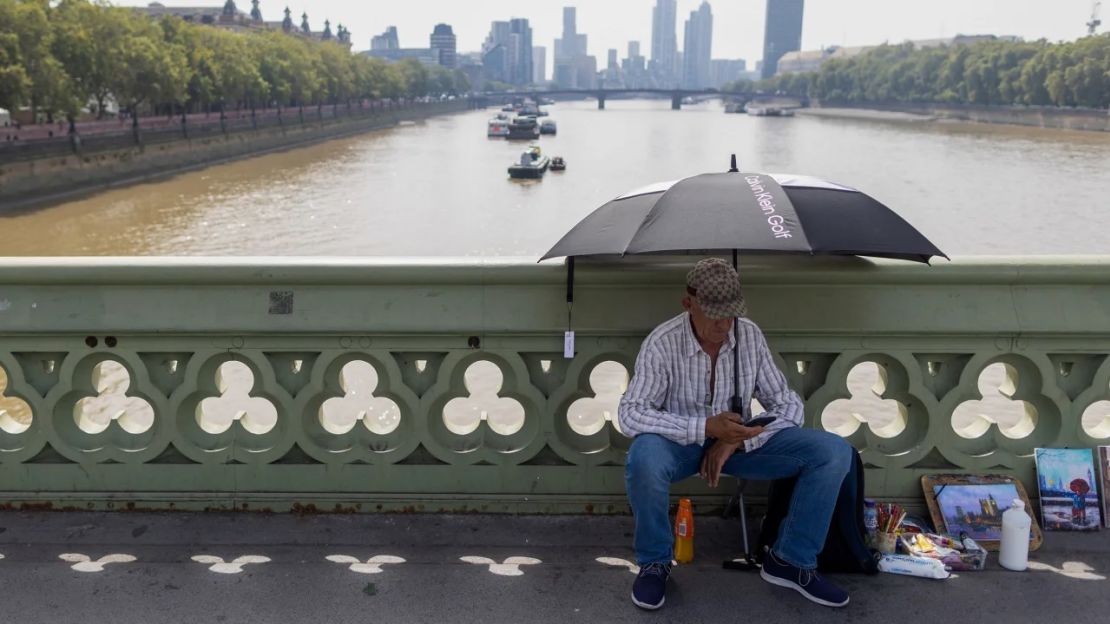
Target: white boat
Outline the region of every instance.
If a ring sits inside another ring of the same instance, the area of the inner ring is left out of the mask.
[[[748,114],[754,116],[767,116],[790,117],[795,114],[792,109],[774,106],[749,105],[745,109]]]
[[[494,138],[500,138],[507,137],[509,133],[509,120],[495,118],[489,120],[487,128],[487,137]]]

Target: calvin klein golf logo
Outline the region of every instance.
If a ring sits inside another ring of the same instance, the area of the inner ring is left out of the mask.
[[[749,175],[745,178],[763,214],[767,216],[767,220],[775,237],[788,239],[793,237],[791,231],[785,224],[786,220],[778,211],[774,198],[767,190],[760,175]]]

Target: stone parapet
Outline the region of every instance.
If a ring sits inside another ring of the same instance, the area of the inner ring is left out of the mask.
[[[525,259],[158,258],[6,258],[0,262],[0,498],[17,506],[195,508],[624,512],[623,458],[629,442],[616,428],[616,407],[642,339],[656,324],[677,313],[690,258],[577,265],[572,327],[576,333],[576,356],[563,359],[563,333],[568,327],[564,266]],[[806,425],[842,434],[861,451],[868,468],[868,493],[894,500],[919,501],[921,475],[942,472],[1015,474],[1035,493],[1033,447],[1093,447],[1110,441],[1110,257],[960,258],[932,266],[851,258],[751,257],[740,266],[752,318],[765,330],[779,366],[806,402]],[[704,503],[723,503],[725,494],[692,479],[675,489]]]

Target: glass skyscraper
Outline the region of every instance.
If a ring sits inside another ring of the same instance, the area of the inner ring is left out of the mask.
[[[767,0],[762,71],[761,76],[764,80],[771,77],[777,72],[778,60],[787,52],[800,50],[804,5],[804,0]]]
[[[691,13],[685,27],[683,62],[682,87],[689,89],[703,89],[711,86],[711,57],[713,20],[711,8],[707,1],[703,1],[699,8]]]
[[[657,0],[653,13],[652,44],[650,65],[651,73],[660,86],[672,86],[676,83],[675,76],[677,72],[677,46],[676,29],[677,9],[676,0]]]

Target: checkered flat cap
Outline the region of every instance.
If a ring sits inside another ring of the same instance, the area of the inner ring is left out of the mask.
[[[686,280],[687,286],[693,293],[704,313],[711,319],[742,317],[747,316],[747,309],[737,272],[730,264],[720,258],[708,258],[699,261],[687,275]]]

